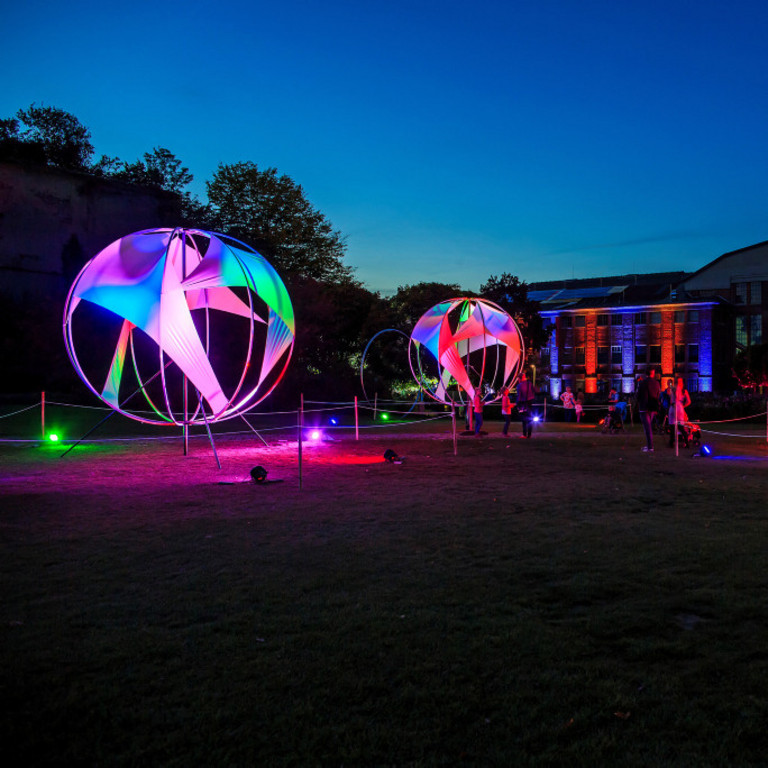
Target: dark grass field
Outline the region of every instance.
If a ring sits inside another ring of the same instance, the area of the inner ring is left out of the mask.
[[[85,445],[60,459],[61,448],[31,444],[0,447],[0,545],[3,763],[12,765],[153,766],[517,766],[755,766],[768,764],[768,515],[766,508],[768,453],[764,429],[711,440],[716,456],[707,460],[658,445],[655,454],[642,454],[639,427],[611,437],[590,428],[547,424],[528,441],[500,436],[493,421],[485,438],[460,438],[456,457],[448,425],[441,423],[367,432],[358,443],[349,431],[324,444],[305,447],[300,489],[295,442],[274,442],[266,449],[254,437],[221,438],[216,442],[223,467],[219,472],[206,439],[194,439],[191,456],[182,456],[180,441]],[[278,482],[259,486],[243,481],[258,463]],[[406,458],[401,465],[382,461],[386,447]]]

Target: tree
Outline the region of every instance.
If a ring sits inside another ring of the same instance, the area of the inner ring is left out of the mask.
[[[768,386],[768,343],[750,346],[736,354],[733,366],[733,373],[740,387],[744,389],[753,389]]]
[[[388,321],[390,326],[410,334],[416,323],[425,312],[440,302],[464,296],[471,295],[461,289],[458,284],[449,284],[434,282],[422,282],[417,284],[398,287],[397,293],[388,300]]]
[[[138,185],[157,187],[176,194],[182,195],[184,189],[194,178],[187,167],[183,166],[180,160],[168,149],[161,147],[155,147],[152,152],[144,154],[143,160],[138,160],[133,163],[122,162],[116,159],[105,156],[94,167],[103,170],[105,175],[109,175]]]
[[[491,275],[486,283],[482,284],[480,288],[481,297],[491,300],[500,306],[512,316],[519,327],[528,353],[536,353],[547,343],[549,336],[548,332],[544,327],[543,321],[539,313],[540,307],[539,303],[528,298],[528,284],[520,281],[517,277],[505,272],[499,277]]]
[[[322,281],[341,282],[352,279],[352,269],[342,262],[346,247],[340,232],[333,229],[331,223],[305,198],[303,188],[286,175],[279,175],[274,167],[261,171],[253,162],[242,162],[231,165],[220,164],[212,180],[207,182],[208,197],[220,231],[242,240],[261,252],[284,277],[298,276]]]
[[[94,146],[90,142],[91,132],[72,114],[56,107],[37,106],[33,103],[27,110],[19,110],[15,119],[3,120],[0,132],[0,139],[4,142],[18,142],[27,146],[27,150],[36,148],[44,162],[50,165],[68,169],[87,170]]]
[[[293,355],[284,384],[276,394],[277,399],[289,404],[285,397],[295,397],[300,392],[308,397],[335,401],[348,399],[359,392],[358,375],[360,358],[365,342],[362,337],[362,330],[373,305],[379,300],[378,295],[369,291],[355,281],[331,282],[318,281],[312,278],[296,278],[288,287],[296,316],[296,339]]]

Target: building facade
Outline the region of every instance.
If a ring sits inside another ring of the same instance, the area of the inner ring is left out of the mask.
[[[732,327],[730,331],[735,350],[743,350],[750,346],[765,343],[768,326],[768,241],[725,254],[682,280],[677,287],[677,295],[691,299],[703,299],[712,298],[727,302],[732,308]]]
[[[528,296],[542,304],[540,313],[550,330],[550,344],[541,350],[541,364],[550,395],[556,399],[566,386],[592,394],[606,394],[611,387],[622,393],[633,393],[638,376],[653,366],[664,379],[682,376],[691,392],[730,391],[733,387],[731,364],[737,348],[734,328],[759,328],[759,322],[754,320],[735,322],[733,298],[738,290],[749,301],[764,295],[760,280],[736,281],[728,291],[712,287],[714,280],[705,283],[705,269],[696,274],[677,272],[621,276],[530,284]],[[725,273],[733,277],[745,265],[727,254],[718,261],[718,279],[722,285]],[[747,317],[758,316],[757,305],[751,305]],[[754,262],[766,268],[765,253]],[[742,282],[748,283],[745,295]]]

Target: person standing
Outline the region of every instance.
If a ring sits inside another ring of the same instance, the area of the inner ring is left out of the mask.
[[[532,383],[527,378],[526,372],[522,370],[517,386],[517,407],[521,417],[523,437],[531,439],[532,434],[532,408],[535,397],[535,391]]]
[[[501,407],[501,411],[504,422],[504,425],[501,433],[506,436],[508,434],[511,418],[511,413],[514,406],[509,396],[509,390],[505,387],[502,392]]]
[[[481,385],[479,385],[474,394],[473,401],[474,435],[479,436],[483,421],[483,398],[481,392]]]
[[[676,385],[672,393],[669,411],[670,436],[669,447],[674,447],[675,443],[675,431],[679,431],[685,447],[688,447],[688,434],[685,428],[687,417],[685,410],[691,403],[690,395],[684,385],[683,377],[678,377]]]
[[[639,416],[643,426],[646,438],[646,445],[641,450],[645,452],[650,452],[654,451],[653,444],[652,421],[658,410],[659,404],[660,384],[659,380],[655,377],[656,372],[654,368],[649,368],[647,376],[640,381],[637,391],[637,399]]]
[[[569,422],[573,421],[575,410],[575,400],[570,386],[567,386],[565,392],[564,391],[560,397],[565,410],[565,421]]]
[[[575,400],[575,410],[576,422],[580,423],[583,414],[584,406],[584,393],[580,388],[577,392]]]

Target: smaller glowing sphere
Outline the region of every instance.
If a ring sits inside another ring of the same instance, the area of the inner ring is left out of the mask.
[[[435,305],[420,318],[412,331],[409,343],[409,358],[412,374],[423,391],[439,402],[446,403],[465,402],[465,397],[472,400],[478,392],[486,403],[500,399],[504,389],[513,386],[523,366],[525,354],[522,334],[512,317],[498,305],[486,299],[462,297],[448,300]]]
[[[331,417],[329,420],[330,425],[335,426],[339,425],[338,424],[338,419],[335,417]]]
[[[52,432],[49,436],[48,440],[52,442],[56,442],[60,439],[59,438],[58,434]]]
[[[388,413],[382,413],[380,417],[382,421],[388,421],[390,417]]]

